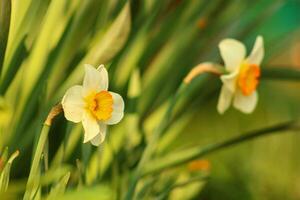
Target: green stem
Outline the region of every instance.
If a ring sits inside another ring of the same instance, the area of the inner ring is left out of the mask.
[[[37,177],[40,177],[39,170],[40,163],[41,161],[41,157],[44,151],[45,146],[47,141],[48,135],[53,119],[61,112],[62,112],[62,106],[63,105],[59,104],[52,108],[47,117],[42,128],[41,132],[36,149],[32,163],[27,183],[26,188],[26,190],[23,199],[27,200],[31,199],[32,193],[33,195],[37,192],[32,190],[34,190],[34,182],[36,181]]]
[[[42,129],[41,132],[39,140],[37,146],[34,156],[30,171],[27,184],[26,187],[26,189],[23,200],[24,199],[25,200],[31,199],[31,195],[33,191],[33,184],[37,174],[38,174],[39,166],[41,161],[41,157],[44,150],[45,144],[46,143],[50,127],[49,125],[44,124]]]
[[[213,144],[208,145],[204,147],[195,147],[179,152],[172,153],[164,157],[155,159],[151,161],[151,165],[147,165],[142,171],[142,176],[143,176],[155,173],[171,167],[172,167],[188,162],[203,156],[221,149],[253,139],[271,134],[271,133],[281,131],[287,130],[295,128],[295,121],[291,121],[270,127],[269,127],[256,131],[250,132],[250,133],[235,137],[225,141]]]
[[[168,125],[172,117],[172,113],[173,109],[174,108],[177,101],[185,89],[187,85],[183,83],[182,83],[176,93],[171,100],[171,101],[167,110],[161,122],[150,139],[150,140],[146,147],[144,151],[141,159],[138,164],[136,171],[134,172],[131,180],[130,183],[128,191],[125,197],[126,200],[130,200],[133,199],[134,194],[136,186],[140,177],[141,177],[141,170],[144,166],[146,162],[150,159],[155,150],[156,145],[159,138],[163,132],[164,132]]]
[[[10,24],[11,12],[11,0],[1,0],[0,3],[0,28],[1,26],[0,33],[0,75],[1,75],[3,63],[5,55],[8,38]]]
[[[288,67],[265,67],[267,68],[262,68],[262,79],[269,80],[275,79],[276,80],[300,80],[300,70],[295,69]]]

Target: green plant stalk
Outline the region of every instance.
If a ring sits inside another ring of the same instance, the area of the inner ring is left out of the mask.
[[[73,127],[72,128],[65,139],[66,142],[60,145],[60,146],[52,160],[50,168],[54,168],[59,166],[60,165],[61,165],[64,160],[67,160],[74,150],[81,136],[82,128],[82,126],[81,125],[77,125]]]
[[[12,154],[5,165],[4,169],[3,170],[0,174],[0,193],[3,192],[7,191],[10,177],[10,171],[12,163],[17,156],[19,155],[19,151],[18,150]]]
[[[140,177],[141,177],[141,170],[144,166],[146,162],[150,159],[155,150],[156,144],[157,146],[157,141],[168,125],[171,119],[173,108],[174,108],[177,101],[187,86],[188,85],[184,83],[183,82],[173,97],[165,114],[161,122],[154,133],[144,151],[141,159],[139,163],[138,164],[137,168],[132,177],[127,194],[126,195],[125,199],[129,200],[133,199],[134,194],[136,186]]]
[[[31,31],[36,18],[37,20],[37,14],[42,5],[41,0],[37,0],[39,1],[31,1],[30,5],[26,12],[26,13],[21,20],[20,24],[17,26],[16,24],[12,23],[10,29],[10,35],[12,35],[12,37],[9,36],[6,52],[3,68],[3,71],[2,82],[6,82],[10,83],[15,76],[23,61],[25,52],[20,49],[25,49],[26,50],[24,42],[26,38],[30,35],[30,29]],[[1,84],[1,90],[3,90],[2,83]],[[7,88],[6,89],[1,93],[5,93]],[[18,60],[19,61],[14,61],[14,60]],[[24,46],[24,48],[22,47],[20,46]],[[9,69],[12,68],[14,69]]]
[[[52,71],[49,78],[49,91],[53,91],[61,83],[64,76],[67,70],[66,70],[69,65],[74,57],[78,49],[83,47],[78,45],[78,38],[82,38],[86,36],[88,31],[93,25],[97,16],[99,5],[99,0],[95,1],[84,1],[79,8],[74,14],[74,20],[72,20],[70,27],[67,29],[64,41],[61,42],[61,47],[57,51],[57,56],[53,62]]]
[[[76,83],[78,83],[82,78],[83,64],[88,63],[97,66],[102,63],[106,63],[114,57],[121,49],[126,42],[130,32],[131,27],[131,23],[130,6],[128,1],[124,6],[122,10],[118,15],[118,16],[108,29],[104,35],[100,40],[96,42],[94,46],[91,47],[91,49],[72,72],[64,82],[58,89],[52,99],[52,103],[56,103],[63,95],[68,88]]]
[[[6,71],[1,80],[0,89],[0,95],[4,95],[12,82],[16,76],[16,74],[23,61],[27,56],[28,53],[27,53],[25,45],[26,36],[24,36],[14,52],[13,57],[14,58],[10,60],[8,65],[10,66]]]
[[[23,200],[31,199],[31,195],[35,193],[35,191],[32,191],[34,185],[37,181],[36,180],[36,176],[40,177],[39,168],[42,154],[43,154],[45,146],[47,141],[49,131],[53,120],[58,114],[62,112],[62,108],[61,104],[57,104],[59,105],[54,106],[49,113],[43,125],[41,132],[36,149],[32,163],[26,187],[26,189]]]
[[[56,199],[60,196],[63,195],[66,189],[66,187],[70,177],[70,172],[68,171],[58,182],[55,186],[53,186],[49,195],[47,198],[47,200]]]
[[[55,183],[63,176],[71,170],[70,166],[66,165],[60,165],[60,168],[54,169],[49,169],[48,171],[41,175],[40,180],[40,185],[41,187],[50,185],[51,184]],[[22,180],[14,180],[11,182],[9,184],[8,191],[7,189],[6,194],[17,194],[21,193],[25,191],[26,184],[26,180],[24,179],[20,179]]]
[[[2,68],[5,55],[6,47],[8,39],[8,35],[9,31],[11,14],[11,0],[1,0],[0,3],[0,28],[1,26],[0,33],[0,78],[1,76]]]
[[[262,68],[262,79],[267,80],[287,80],[291,81],[292,80],[299,81],[300,79],[300,70],[294,69],[296,68],[286,67],[264,67],[266,68]]]
[[[177,166],[184,163],[197,159],[208,154],[227,147],[257,138],[263,136],[269,135],[275,132],[290,130],[300,128],[295,126],[297,122],[293,121],[283,123],[279,124],[256,131],[253,131],[247,134],[244,134],[240,136],[234,137],[228,140],[214,144],[210,144],[204,147],[200,146],[195,147],[179,152],[172,153],[166,156],[152,160],[151,164],[142,169],[142,176],[144,176],[155,173],[155,172],[159,172],[165,169]]]
[[[35,177],[38,172],[39,166],[41,160],[42,152],[43,154],[45,144],[47,140],[50,127],[49,125],[44,124],[42,129],[41,132],[39,140],[37,146],[34,156],[30,171],[27,184],[26,187],[26,189],[23,200],[31,199],[30,198],[32,191],[32,187]]]

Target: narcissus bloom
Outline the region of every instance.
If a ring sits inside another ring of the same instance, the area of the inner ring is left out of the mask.
[[[117,124],[123,117],[124,113],[124,102],[121,96],[118,94],[108,91],[108,73],[104,66],[105,65],[100,65],[97,69],[90,65],[86,64],[85,67],[85,76],[83,81],[83,85],[76,85],[68,89],[62,100],[62,105],[66,119],[75,123],[82,122],[85,134],[84,135],[84,143],[91,141],[92,144],[97,146],[103,142],[106,134],[107,125]]]
[[[225,39],[220,42],[219,46],[220,52],[225,64],[225,67],[228,72],[227,74],[220,76],[223,84],[221,91],[217,108],[220,114],[225,112],[229,107],[233,100],[233,106],[237,109],[245,113],[251,113],[255,109],[258,99],[258,95],[256,89],[259,83],[260,71],[260,65],[264,55],[263,39],[261,36],[257,36],[255,44],[250,54],[246,59],[246,49],[244,45],[240,42],[236,40],[232,39]]]

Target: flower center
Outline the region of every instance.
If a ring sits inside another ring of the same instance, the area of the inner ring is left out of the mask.
[[[92,93],[88,96],[85,98],[86,104],[86,109],[88,109],[93,116],[98,120],[107,120],[111,117],[113,109],[113,102],[112,95],[107,91],[102,91],[98,93]]]
[[[255,64],[249,64],[245,62],[244,62],[239,73],[239,76],[237,80],[237,84],[240,89],[245,96],[249,96],[250,95],[255,91],[257,87],[259,82],[260,72],[260,68]]]

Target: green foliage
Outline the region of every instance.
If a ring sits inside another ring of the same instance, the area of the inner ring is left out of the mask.
[[[299,168],[299,161],[281,166],[289,167],[290,174],[280,176],[280,181],[270,185],[272,175],[282,173],[267,169],[274,167],[261,164],[272,154],[268,149],[276,148],[270,144],[257,146],[259,152],[254,152],[251,159],[247,154],[250,150],[245,146],[237,146],[234,152],[209,155],[212,165],[217,166],[209,173],[203,169],[193,172],[187,167],[189,162],[230,146],[261,136],[273,133],[297,132],[299,123],[293,123],[299,116],[299,95],[295,94],[300,85],[288,82],[300,80],[300,71],[293,68],[271,66],[273,59],[294,42],[299,30],[299,0],[264,0],[246,1],[236,0],[190,1],[176,0],[84,0],[0,0],[0,194],[3,199],[179,199],[218,199],[222,198],[257,199],[263,194],[263,199],[298,199],[300,194],[295,190],[281,189],[291,176]],[[217,77],[206,74],[196,77],[189,85],[182,81],[192,68],[201,62],[209,61],[219,63],[218,42],[224,38],[233,37],[245,42],[249,51],[255,37],[260,34],[265,40],[266,58],[263,63],[260,104],[255,114],[245,116],[231,110],[221,117],[216,114],[216,99],[219,93],[220,82]],[[67,122],[62,115],[55,118],[51,127],[44,123],[50,109],[60,101],[68,88],[82,82],[85,62],[97,66],[104,63],[109,72],[110,90],[121,93],[126,103],[124,119],[117,125],[109,128],[105,142],[96,148],[83,143],[82,125]],[[299,139],[289,143],[290,149],[277,153],[284,157],[284,152],[291,156],[298,155],[297,146]],[[274,186],[273,194],[253,189],[256,177],[261,188]],[[271,96],[279,93],[285,98],[276,105]],[[239,180],[229,174],[227,163],[231,165]],[[231,186],[240,181],[241,194]],[[253,165],[254,171],[249,167],[236,163],[249,163]],[[236,197],[229,195],[230,191],[238,192]],[[212,195],[217,191],[222,196]],[[237,162],[230,155],[236,155]],[[242,133],[233,137],[232,133]],[[291,62],[286,62],[285,66],[289,66]],[[263,175],[270,176],[264,180]],[[274,156],[276,161],[281,158]]]

